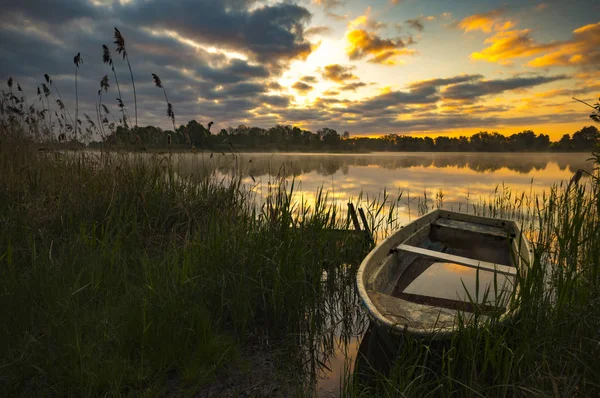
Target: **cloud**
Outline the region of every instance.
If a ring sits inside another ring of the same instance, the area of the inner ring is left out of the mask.
[[[405,41],[400,38],[383,38],[376,32],[386,26],[387,24],[371,19],[371,7],[368,7],[364,14],[349,22],[346,36],[347,44],[346,52],[350,60],[357,60],[366,59],[366,62],[389,65],[399,64],[398,57],[406,55],[413,55],[415,51],[404,48],[409,44],[413,44],[414,40],[410,37]]]
[[[418,19],[408,19],[410,20],[406,20],[406,24],[411,28],[415,30],[422,31],[424,30],[424,26],[422,20]]]
[[[318,82],[318,79],[314,76],[303,76],[300,80],[306,83],[309,83],[314,84]]]
[[[555,76],[514,77],[516,78],[489,80],[482,80],[474,82],[470,82],[460,83],[448,86],[442,93],[445,99],[462,100],[474,100],[480,97],[488,95],[500,94],[507,91],[532,87],[555,81],[567,79],[567,75],[557,75]]]
[[[331,32],[331,28],[327,26],[314,26],[307,28],[304,32],[306,36],[314,36],[327,34]]]
[[[104,7],[94,7],[90,2],[82,0],[54,0],[49,4],[42,5],[38,0],[4,0],[2,6],[2,13],[0,20],[9,21],[17,17],[21,18],[26,17],[47,24],[62,24],[80,18],[92,18],[97,16],[106,15]]]
[[[262,103],[268,105],[272,107],[281,108],[289,107],[294,98],[290,95],[263,95],[259,97],[259,98]]]
[[[486,33],[490,33],[493,31],[504,30],[509,26],[513,26],[512,22],[502,22],[501,20],[503,16],[503,10],[496,9],[489,12],[471,15],[461,20],[458,24],[459,28],[467,32],[480,30]],[[511,25],[506,25],[508,23]]]
[[[353,82],[344,85],[340,87],[340,90],[345,91],[356,91],[356,89],[366,86],[367,86],[367,84],[363,82]]]
[[[260,62],[270,63],[298,59],[305,59],[312,51],[311,43],[305,39],[304,28],[311,18],[310,12],[305,8],[294,4],[282,3],[250,9],[247,5],[252,5],[255,1],[233,0],[225,1],[203,0],[180,0],[175,3],[156,0],[149,0],[142,2],[133,2],[118,7],[118,15],[136,24],[158,29],[163,29],[175,31],[184,38],[199,43],[205,43],[228,50],[239,51]]]
[[[353,20],[348,23],[348,27],[351,29],[355,29],[361,27],[366,27],[371,30],[376,31],[384,28],[388,26],[388,24],[383,22],[372,19],[371,16],[372,9],[369,5],[364,14],[359,16]]]
[[[312,0],[312,3],[323,6],[326,15],[331,18],[337,20],[344,20],[347,18],[347,14],[341,15],[333,12],[332,9],[341,6],[345,4],[345,1],[339,0]]]
[[[417,81],[410,83],[408,87],[411,89],[421,89],[431,87],[439,87],[482,79],[484,75],[478,74],[472,74],[470,75],[462,75],[456,76],[449,78],[440,78]]]
[[[321,5],[326,9],[330,9],[339,6],[343,4],[343,1],[339,0],[312,0],[312,3],[319,5]]]
[[[535,42],[530,35],[530,30],[527,29],[523,30],[515,30],[501,31],[484,41],[485,44],[489,44],[489,46],[480,52],[471,53],[471,59],[476,60],[481,60],[489,62],[496,62],[505,65],[511,65],[514,58],[531,56],[551,48],[553,44],[545,45],[541,45]]]
[[[309,93],[309,92],[313,90],[313,86],[307,84],[299,81],[292,85],[292,89],[293,88],[298,91],[301,95],[305,95]]]
[[[284,89],[278,82],[271,82],[267,83],[267,88],[271,89],[272,90],[280,91]]]
[[[202,97],[208,99],[219,99],[245,97],[252,97],[266,92],[267,90],[265,85],[261,83],[241,82],[243,83],[239,83],[223,86],[221,85],[213,86],[209,83],[205,84],[205,87],[201,94]]]
[[[600,22],[583,26],[573,31],[573,36],[571,40],[546,45],[545,47],[549,47],[553,49],[546,54],[531,61],[528,65],[535,67],[566,66],[596,66],[600,65]]]
[[[564,41],[555,41],[548,43],[540,43],[533,39],[529,29],[519,30],[500,30],[483,42],[489,46],[479,52],[471,53],[471,59],[480,60],[508,65],[512,65],[513,59],[531,57],[544,53],[527,63],[530,67],[571,66],[591,66],[600,64],[600,22],[597,23],[585,25],[573,31],[572,39]]]
[[[122,2],[110,0],[99,2],[54,0],[52,9],[39,7],[39,0],[6,0],[0,15],[0,42],[8,43],[0,54],[0,77],[13,76],[21,85],[29,98],[34,99],[36,86],[42,82],[44,73],[49,73],[60,90],[67,107],[72,111],[75,103],[72,57],[80,50],[85,62],[79,70],[79,110],[93,116],[101,77],[108,73],[110,81],[109,91],[102,99],[118,118],[116,85],[109,67],[100,61],[101,45],[106,44],[112,49],[124,103],[133,117],[133,93],[127,64],[115,54],[112,35],[115,25],[124,33],[135,76],[140,124],[170,128],[162,91],[152,84],[151,73],[157,73],[161,78],[175,109],[177,125],[195,119],[205,124],[213,119],[215,131],[230,125],[247,124],[268,127],[276,123],[299,123],[312,129],[326,125],[363,132],[406,132],[500,124],[555,122],[554,108],[541,108],[547,104],[542,97],[539,110],[549,114],[525,119],[511,114],[499,115],[512,107],[499,104],[486,105],[506,91],[533,87],[544,82],[534,76],[531,81],[489,80],[478,74],[452,76],[413,82],[402,89],[383,88],[378,94],[351,101],[343,98],[353,91],[369,85],[357,77],[358,68],[341,63],[327,65],[312,76],[303,76],[290,87],[282,87],[277,81],[293,59],[301,59],[313,49],[310,38],[331,31],[325,26],[309,27],[310,16],[306,10],[290,1],[222,0],[181,0],[162,5],[157,0]],[[400,39],[384,36],[381,22],[370,16],[348,30],[364,31],[355,54],[355,60],[389,63],[398,62],[413,40],[404,36]],[[541,64],[593,66],[595,29],[594,24],[575,30],[571,39],[559,42],[531,57]],[[578,71],[579,83],[554,92],[553,95],[587,95],[584,87],[597,91],[598,73],[590,67]],[[324,81],[331,85],[310,107],[300,109],[294,101],[298,94],[317,93],[315,84]],[[591,59],[566,56],[574,53],[586,54]],[[560,120],[574,116],[567,111]],[[501,32],[493,28],[487,36]],[[545,45],[532,41],[531,46]],[[506,25],[498,22],[499,29]]]
[[[397,64],[397,57],[414,54],[415,50],[405,49],[406,45],[403,40],[399,38],[395,39],[384,39],[374,33],[370,33],[361,29],[354,29],[347,33],[348,46],[346,52],[351,60],[356,60],[365,59],[371,63],[393,65]]]
[[[426,16],[422,15],[417,18],[411,19],[406,20],[405,22],[408,26],[410,28],[417,31],[422,32],[424,29],[424,22],[428,22],[433,21],[437,18],[434,16]]]
[[[324,67],[322,71],[322,75],[326,80],[330,80],[338,83],[342,83],[348,80],[353,80],[359,78],[351,72],[356,68],[352,66],[345,66],[338,64],[332,64]]]

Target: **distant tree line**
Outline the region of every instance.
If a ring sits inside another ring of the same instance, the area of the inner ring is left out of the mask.
[[[265,151],[320,151],[343,152],[397,151],[470,152],[482,152],[589,151],[595,149],[600,142],[600,131],[594,126],[587,126],[571,134],[564,134],[560,140],[552,142],[548,135],[527,130],[508,136],[495,132],[482,131],[469,137],[465,136],[454,137],[440,136],[435,138],[393,134],[384,135],[379,137],[351,137],[349,131],[339,134],[336,130],[325,127],[315,133],[291,125],[277,125],[268,129],[243,125],[223,129],[216,133],[210,131],[211,123],[206,127],[193,119],[185,125],[181,125],[174,131],[161,129],[153,126],[130,128],[119,127],[105,140],[105,144],[121,146],[136,146],[146,149],[152,148],[159,149],[190,149],[220,151],[242,150]],[[104,143],[92,143],[91,146],[100,146]]]

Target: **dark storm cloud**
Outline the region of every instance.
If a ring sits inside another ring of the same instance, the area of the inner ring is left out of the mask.
[[[207,43],[227,49],[245,52],[262,62],[267,62],[296,59],[308,55],[311,51],[311,44],[304,37],[304,26],[310,21],[311,15],[305,8],[294,4],[282,3],[271,6],[264,6],[251,10],[238,6],[254,2],[241,1],[188,0],[168,1],[150,0],[143,2],[133,2],[120,8],[119,13],[125,19],[140,25],[172,30],[184,37],[203,43]]]
[[[90,2],[83,0],[49,0],[45,1],[35,0],[3,0],[1,7],[3,12],[0,16],[0,20],[10,20],[19,17],[24,17],[51,24],[58,24],[71,21],[71,20],[84,17],[94,18],[103,14],[102,8],[94,7]]]
[[[558,75],[556,76],[515,77],[515,78],[493,80],[479,81],[471,83],[460,83],[449,86],[443,92],[444,98],[452,99],[469,100],[475,99],[482,96],[502,93],[506,91],[517,89],[528,88],[547,83],[568,78],[566,75]]]

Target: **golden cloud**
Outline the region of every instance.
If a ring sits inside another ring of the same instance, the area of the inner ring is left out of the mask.
[[[489,46],[481,51],[471,54],[471,59],[498,63],[505,65],[511,65],[514,58],[530,57],[545,53],[529,62],[528,65],[534,67],[567,66],[573,66],[596,65],[600,63],[600,22],[593,24],[585,25],[573,31],[573,36],[570,40],[547,43],[537,43],[530,35],[531,31],[527,29],[521,30],[506,30],[503,25],[499,27],[499,31],[485,41]]]
[[[475,14],[465,18],[459,22],[458,26],[466,32],[480,30],[486,33],[490,33],[494,30],[502,30],[503,26],[506,30],[506,26],[514,26],[513,22],[501,22],[502,12],[501,10],[493,10],[487,13]]]
[[[571,40],[551,45],[554,50],[529,62],[528,65],[535,67],[566,66],[600,65],[600,22],[596,23],[583,26],[573,31],[573,36]]]
[[[351,72],[355,67],[348,66],[344,66],[339,64],[332,64],[324,67],[322,75],[325,79],[333,81],[339,83],[343,83],[347,80],[354,80],[359,78]]]
[[[471,53],[471,59],[499,63],[503,65],[512,65],[512,58],[533,56],[552,47],[552,45],[540,45],[531,37],[529,28],[524,30],[515,30],[501,31],[484,41],[485,44],[489,44],[489,46],[480,52]]]
[[[368,62],[389,65],[393,65],[398,63],[396,57],[404,55],[412,55],[417,51],[405,49],[405,43],[400,39],[384,39],[375,34],[362,29],[354,29],[347,33],[348,46],[346,52],[351,60],[363,59],[366,58]]]

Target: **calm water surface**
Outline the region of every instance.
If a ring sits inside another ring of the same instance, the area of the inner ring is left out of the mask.
[[[312,203],[319,188],[327,192],[329,200],[340,205],[342,210],[350,199],[355,200],[361,196],[365,202],[377,198],[381,200],[384,189],[389,194],[388,201],[396,200],[396,216],[401,225],[418,216],[418,198],[423,199],[425,195],[431,199],[429,204],[433,208],[441,190],[444,209],[465,211],[467,205],[490,199],[504,192],[510,192],[513,197],[524,192],[530,196],[549,190],[553,185],[570,179],[577,169],[592,170],[593,166],[587,153],[383,153],[362,154],[245,153],[241,154],[205,154],[183,155],[179,158],[179,173],[184,174],[193,174],[216,168],[221,175],[241,174],[244,182],[252,188],[260,202],[268,192],[268,184],[281,177],[294,182],[295,199]],[[347,344],[341,344],[339,350],[327,363],[330,370],[324,370],[316,387],[317,396],[329,397],[340,395],[340,380],[346,367],[351,370],[358,351],[360,340],[358,336]],[[432,286],[432,280],[447,281],[452,278],[464,281],[468,285],[474,284],[475,270],[459,266],[461,272],[451,269],[452,275],[448,275],[447,265],[440,264],[428,270],[427,281],[416,280],[409,288],[424,294],[449,298],[457,293],[440,291],[439,286]]]
[[[416,197],[422,199],[425,195],[434,202],[439,191],[443,193],[443,204],[446,209],[463,210],[467,204],[490,198],[498,190],[510,190],[513,195],[523,193],[539,193],[564,180],[569,180],[577,169],[592,170],[592,163],[586,160],[592,155],[585,153],[385,153],[364,154],[262,153],[182,155],[179,159],[180,173],[199,173],[203,170],[216,168],[222,175],[241,173],[245,181],[261,198],[267,194],[268,184],[278,177],[284,177],[289,181],[293,180],[296,198],[311,203],[320,187],[327,191],[329,199],[344,207],[349,199],[357,199],[361,193],[364,200],[380,197],[385,189],[389,196],[389,200],[401,198],[398,202],[398,216],[407,220],[418,215]]]

